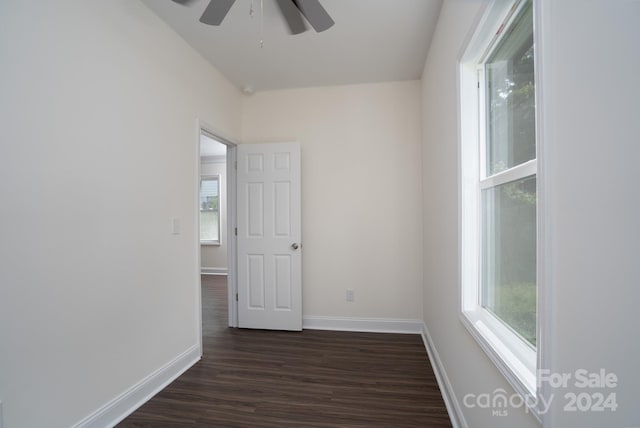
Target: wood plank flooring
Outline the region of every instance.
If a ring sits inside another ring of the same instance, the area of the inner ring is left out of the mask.
[[[203,359],[170,385],[118,425],[119,428],[142,427],[166,428],[199,427],[340,427],[451,427],[450,422],[420,336],[406,335],[319,331],[283,332],[232,329],[227,328],[226,277],[203,276]]]

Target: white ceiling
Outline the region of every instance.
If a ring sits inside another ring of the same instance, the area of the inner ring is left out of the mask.
[[[275,0],[262,0],[264,28],[261,32],[260,0],[237,0],[220,27],[202,24],[198,21],[209,0],[200,0],[188,6],[179,5],[170,0],[141,0],[240,89],[248,88],[260,90],[420,79],[424,63],[442,0],[320,0],[335,22],[334,26],[321,34],[311,29],[299,35],[290,35]],[[252,3],[256,12],[253,18],[248,14]]]

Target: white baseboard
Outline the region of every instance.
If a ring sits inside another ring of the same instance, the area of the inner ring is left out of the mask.
[[[220,268],[202,267],[201,270],[201,274],[206,275],[227,275],[228,273],[228,269],[226,268]]]
[[[453,428],[468,428],[468,426],[460,405],[456,397],[441,360],[436,350],[429,332],[425,324],[423,322],[421,332],[423,341],[440,390],[452,424]]]
[[[149,375],[135,385],[76,424],[72,428],[96,428],[113,427],[145,403],[188,369],[201,359],[200,345],[194,345],[173,360]]]
[[[421,334],[423,324],[422,320],[400,319],[376,318],[333,317],[313,316],[305,316],[303,319],[303,329],[364,332],[387,333]]]

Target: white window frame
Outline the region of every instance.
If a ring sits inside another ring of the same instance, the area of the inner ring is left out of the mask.
[[[220,175],[214,174],[200,175],[200,186],[202,186],[202,180],[216,180],[218,185],[218,207],[217,211],[218,215],[218,240],[204,240],[200,239],[200,245],[206,245],[221,246],[221,235],[222,231],[221,224],[221,205],[222,201],[221,194],[221,185]],[[203,207],[199,206],[199,231],[202,226],[202,208]],[[200,203],[200,191],[198,197],[199,205]]]
[[[481,66],[486,58],[489,48],[496,46],[505,28],[509,28],[525,4],[525,0],[494,0],[487,7],[460,60],[459,67],[459,178],[459,217],[460,255],[459,259],[460,285],[460,319],[470,333],[513,387],[523,398],[528,408],[540,422],[542,416],[537,405],[540,392],[537,386],[537,373],[540,357],[540,334],[537,335],[536,348],[527,343],[493,314],[481,305],[480,275],[481,227],[481,190],[535,175],[540,193],[537,158],[487,178],[485,172],[486,139],[484,109],[481,105],[484,100],[483,70]],[[536,140],[536,153],[539,158],[539,130],[537,125]],[[539,93],[538,68],[536,64],[536,99]],[[534,43],[536,40],[536,13],[534,0]],[[537,310],[538,326],[540,323],[540,301]],[[537,202],[537,217],[540,224],[540,206]],[[535,61],[537,65],[539,56],[536,44]],[[538,254],[540,254],[540,239],[537,240]],[[538,278],[538,296],[541,283]]]

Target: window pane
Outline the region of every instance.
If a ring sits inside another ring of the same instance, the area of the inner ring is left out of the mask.
[[[200,241],[219,241],[219,217],[218,212],[212,211],[201,211],[200,216]]]
[[[482,237],[482,306],[491,311],[535,347],[536,341],[536,177],[529,177],[482,191],[482,210],[483,214]]]
[[[219,181],[217,177],[212,178],[205,178],[201,179],[200,192],[200,241],[220,241],[219,216]]]
[[[524,9],[485,63],[485,73],[487,101],[487,132],[486,165],[487,177],[528,161],[536,157],[535,136],[535,118],[533,26],[532,6],[530,2]]]
[[[218,208],[219,189],[218,188],[218,178],[204,178],[201,180],[200,195],[200,210],[217,210]]]

